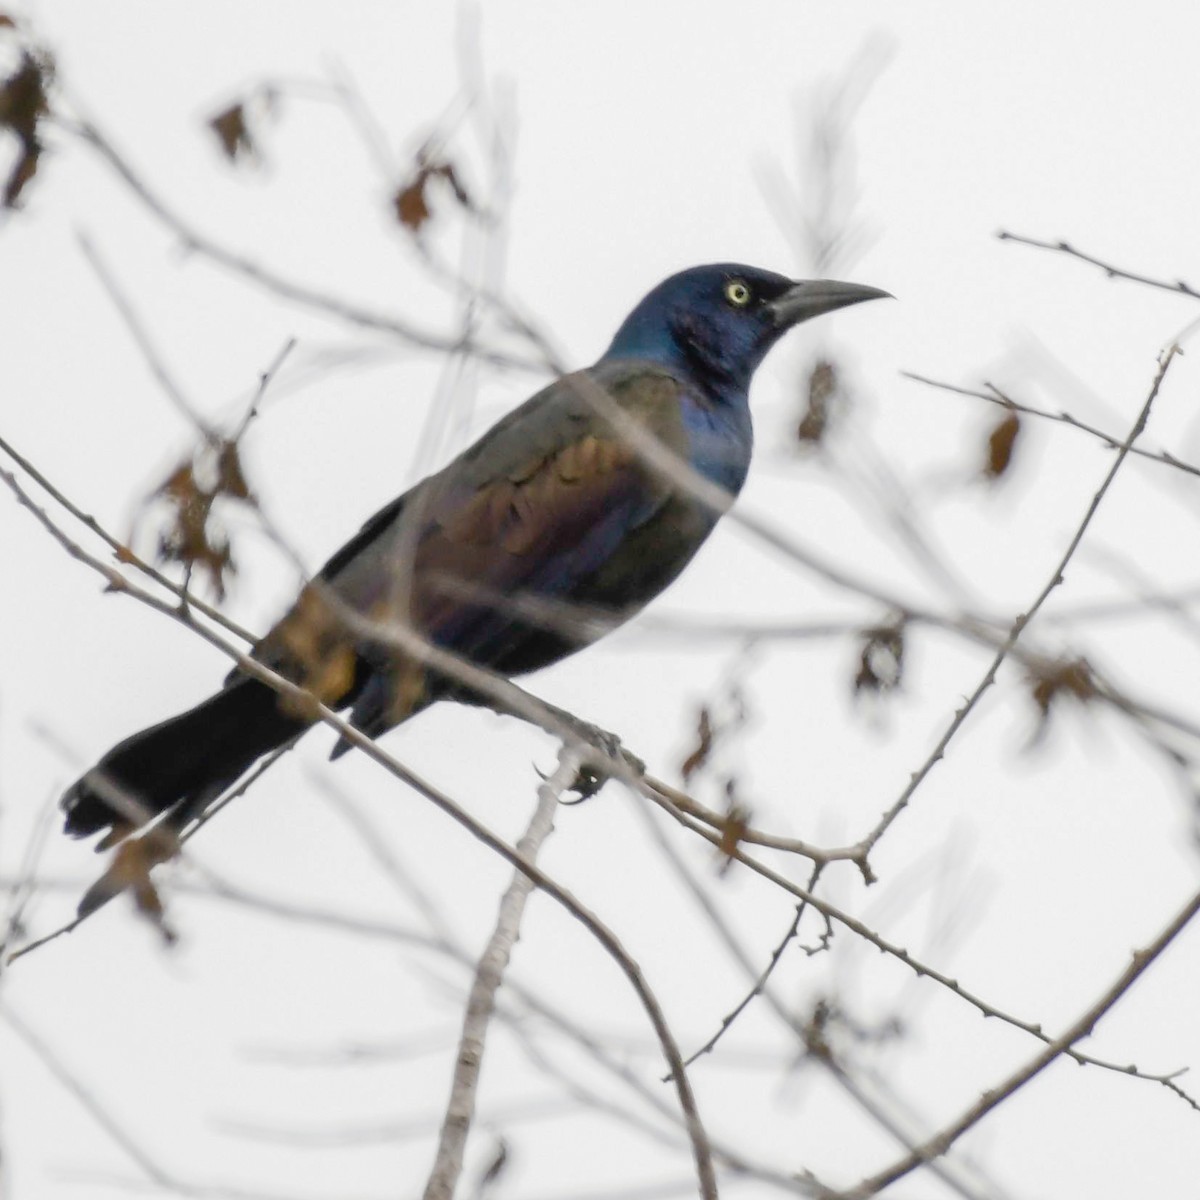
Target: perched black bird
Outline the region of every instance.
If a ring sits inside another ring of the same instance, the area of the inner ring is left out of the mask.
[[[752,453],[749,381],[768,350],[786,330],[808,318],[888,294],[870,287],[827,281],[794,282],[780,275],[740,265],[722,264],[689,269],[666,280],[638,303],[596,365],[554,382],[503,419],[460,456],[380,511],[329,561],[290,611],[255,648],[254,656],[335,709],[349,709],[352,723],[373,739],[443,696],[471,699],[459,685],[349,625],[347,611],[384,626],[400,619],[434,644],[502,675],[516,676],[551,664],[633,615],[676,578],[712,530],[718,514],[638,449],[596,399],[599,388],[624,415],[698,473],[735,496],[743,485]],[[315,714],[237,670],[220,691],[190,710],[123,740],[64,794],[67,833],[81,837],[107,829],[106,846],[165,811],[171,827],[181,828],[258,759],[309,727]],[[605,622],[556,620],[546,615],[577,608],[605,616]]]

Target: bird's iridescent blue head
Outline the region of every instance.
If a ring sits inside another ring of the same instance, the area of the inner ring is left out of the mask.
[[[776,273],[738,264],[715,264],[692,268],[669,277],[650,292],[625,319],[604,357],[641,359],[662,363],[712,390],[746,393],[752,376],[771,347],[791,327],[816,315],[890,294],[874,288],[831,281],[795,281]]]

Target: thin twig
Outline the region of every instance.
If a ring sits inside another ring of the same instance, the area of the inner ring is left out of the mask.
[[[1043,241],[1001,230],[996,235],[997,239],[1064,254],[1101,269],[1111,278],[1119,278],[1143,284],[1155,288],[1184,295],[1194,299],[1200,299],[1200,293],[1181,280],[1166,281],[1120,268],[1078,250],[1065,241]]]
[[[1001,408],[1057,423],[1090,435],[1111,449],[1120,450],[1123,443],[1121,439],[1081,420],[1066,411],[1055,412],[1018,401],[991,383],[985,383],[985,391],[950,384],[911,371],[901,371],[901,377],[947,392],[983,400]],[[1153,451],[1132,445],[1128,453],[1172,467],[1189,474],[1200,476],[1200,467],[1187,462],[1166,451]]]
[[[252,421],[258,416],[260,407],[267,391],[286,360],[297,344],[296,337],[289,337],[266,369],[261,375],[251,402],[231,439],[235,443],[239,442]]]
[[[706,1045],[685,1060],[685,1066],[689,1066],[712,1048],[754,996],[764,995],[768,1005],[785,1027],[803,1042],[803,1031],[796,1017],[773,992],[766,991],[766,984],[771,971],[760,972],[713,899],[688,867],[662,830],[649,809],[639,806],[637,810],[665,858],[702,910],[718,938],[747,977],[753,981],[752,990],[730,1015],[722,1021],[721,1027]],[[801,903],[797,908],[796,917],[788,937],[778,948],[772,959],[772,967],[782,954],[783,949],[796,929],[805,906]],[[819,877],[821,867],[817,866],[810,877],[809,890]]]
[[[56,809],[54,794],[50,794],[43,803],[38,813],[24,851],[17,875],[17,885],[12,892],[9,908],[0,931],[0,968],[1,972],[10,945],[23,934],[25,911],[37,890],[37,874],[38,864],[46,847],[49,834],[53,826]]]
[[[781,960],[786,947],[796,938],[807,904],[801,900],[796,906],[793,918],[782,939],[773,949],[766,965],[754,981],[753,985],[731,1011],[721,1018],[719,1026],[704,1044],[694,1051],[685,1061],[685,1065],[691,1065],[700,1058],[712,1052],[718,1043],[757,996],[764,994],[767,983]],[[815,888],[824,865],[816,864],[811,872],[806,888],[810,893]],[[827,934],[823,939],[823,947],[827,947],[829,942]]]
[[[439,907],[417,883],[412,873],[400,859],[395,847],[363,810],[361,805],[323,771],[314,771],[309,776],[315,789],[326,798],[332,808],[359,840],[362,847],[397,891],[419,912],[436,936],[449,944],[458,942]]]
[[[81,231],[76,234],[81,250],[106,292],[161,388],[179,411],[211,446],[219,441],[217,433],[185,395],[158,352],[143,322],[88,235]]]

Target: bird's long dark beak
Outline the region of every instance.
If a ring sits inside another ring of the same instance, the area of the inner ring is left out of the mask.
[[[851,305],[879,298],[893,298],[890,293],[873,287],[828,280],[798,281],[783,294],[765,306],[772,314],[777,328],[784,329],[814,317]]]

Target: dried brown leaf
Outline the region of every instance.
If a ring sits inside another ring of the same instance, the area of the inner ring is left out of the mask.
[[[1032,741],[1039,741],[1045,734],[1053,707],[1065,696],[1086,704],[1099,695],[1097,684],[1089,663],[1083,658],[1057,660],[1042,664],[1030,673],[1031,695],[1039,711],[1039,720]]]
[[[807,403],[796,430],[797,439],[802,443],[817,445],[822,442],[828,429],[831,415],[831,403],[839,387],[839,380],[835,364],[825,359],[819,359],[814,365],[809,375],[807,391]]]
[[[47,88],[52,70],[52,61],[46,56],[36,57],[28,51],[24,51],[19,64],[12,75],[0,82],[0,128],[8,128],[14,133],[20,146],[20,151],[4,186],[3,205],[9,208],[15,207],[24,188],[36,173],[43,148],[38,133],[39,120],[48,112]]]
[[[209,119],[208,124],[217,137],[223,152],[232,163],[244,157],[254,157],[256,149],[247,121],[244,103],[238,102]]]
[[[158,555],[161,561],[178,562],[190,570],[199,567],[207,572],[211,585],[219,598],[224,596],[226,574],[234,570],[229,543],[212,535],[209,529],[209,520],[215,495],[198,486],[191,463],[185,463],[174,471],[156,493],[169,501],[173,508],[171,523],[159,538]]]
[[[860,653],[859,668],[853,681],[853,690],[856,695],[863,692],[885,695],[901,687],[903,679],[905,643],[903,622],[864,630],[864,642]]]
[[[1020,417],[1016,411],[1010,411],[991,431],[988,438],[986,462],[983,471],[985,478],[996,480],[1003,476],[1011,465],[1015,444],[1021,429]]]
[[[30,147],[25,148],[19,156],[6,182],[3,195],[3,203],[6,208],[15,208],[23,190],[36,173],[40,162],[41,146],[36,143]]]
[[[750,809],[740,801],[738,794],[738,780],[734,775],[725,779],[725,810],[718,828],[719,836],[717,851],[721,859],[718,874],[723,877],[735,860],[735,856],[741,843],[750,827]]]
[[[218,454],[218,476],[215,492],[234,499],[245,500],[250,499],[250,492],[241,466],[239,450],[237,442],[232,440],[225,440],[221,444]]]
[[[738,849],[750,826],[750,810],[734,800],[730,805],[723,817],[719,830],[720,836],[717,848],[722,857],[721,874],[725,873],[731,864]]]
[[[812,1012],[804,1028],[804,1040],[807,1051],[815,1057],[832,1060],[832,1049],[828,1034],[829,1029],[834,1013],[833,1006],[827,998],[819,997],[814,1005]]]
[[[431,215],[425,196],[425,188],[428,181],[428,174],[421,170],[410,183],[398,190],[394,197],[393,202],[397,218],[400,223],[414,232],[419,231]]]
[[[411,179],[394,194],[393,203],[397,218],[401,224],[416,234],[432,216],[427,193],[430,183],[437,178],[444,181],[450,188],[457,202],[463,207],[469,210],[473,209],[473,202],[456,169],[449,161],[429,161],[424,150],[418,155],[416,169]]]
[[[159,827],[140,837],[127,840],[118,845],[107,870],[86,892],[78,907],[81,916],[93,912],[124,891],[130,891],[138,912],[148,919],[168,943],[175,941],[175,935],[165,922],[165,909],[160,895],[151,878],[151,872],[154,867],[175,857],[179,851],[179,840],[172,831]]]
[[[689,754],[681,766],[681,774],[685,784],[706,763],[713,749],[715,738],[715,732],[710,711],[707,706],[702,706],[698,715],[696,733],[697,742],[695,747]]]

